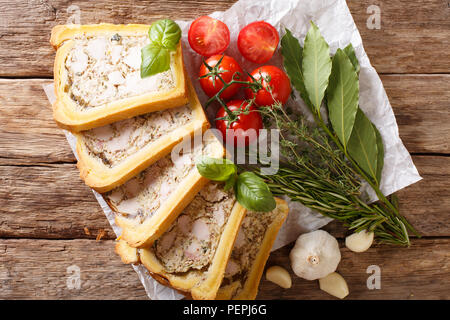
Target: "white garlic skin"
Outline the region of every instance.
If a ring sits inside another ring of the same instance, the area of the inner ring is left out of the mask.
[[[285,269],[279,266],[273,266],[269,268],[268,268],[266,272],[266,278],[267,280],[272,282],[285,289],[291,288],[292,284],[292,281],[289,272]]]
[[[346,297],[349,293],[349,291],[348,286],[344,278],[339,274],[335,272],[332,273],[323,278],[319,279],[319,285],[320,289],[340,299],[342,299]]]
[[[365,230],[363,230],[359,232],[346,237],[345,242],[346,247],[350,250],[354,252],[363,252],[369,249],[373,242],[374,238],[374,233],[372,232],[368,232]]]
[[[294,247],[290,253],[291,266],[296,275],[307,280],[314,280],[322,278],[335,271],[341,259],[341,256],[337,240],[327,232],[322,230],[317,230],[299,236]]]

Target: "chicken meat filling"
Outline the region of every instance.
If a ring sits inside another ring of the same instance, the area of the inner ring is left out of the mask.
[[[147,34],[139,36],[122,36],[118,34],[112,34],[107,36],[96,36],[80,37],[73,40],[74,44],[69,52],[65,61],[65,68],[68,80],[65,89],[80,111],[87,111],[99,106],[121,99],[140,95],[145,93],[164,92],[171,90],[175,87],[173,71],[171,69],[145,78],[140,78],[141,49],[150,42]],[[171,53],[172,60],[175,53]]]
[[[189,271],[193,269],[198,270],[204,269],[209,266],[213,259],[220,241],[221,235],[226,225],[235,202],[235,199],[232,192],[226,192],[221,188],[219,184],[211,183],[204,187],[199,193],[160,239],[156,241],[153,247],[155,253],[167,272],[174,273],[181,273]]]

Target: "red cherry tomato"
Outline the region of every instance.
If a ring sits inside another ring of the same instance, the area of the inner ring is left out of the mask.
[[[246,59],[255,63],[264,63],[271,59],[279,43],[279,35],[276,29],[269,23],[262,21],[258,21],[249,24],[240,31],[237,43],[239,51]]]
[[[259,130],[263,128],[262,118],[257,108],[252,105],[248,109],[248,113],[246,114],[242,113],[238,115],[238,119],[230,124],[227,130],[228,120],[216,120],[215,124],[217,129],[221,131],[224,141],[224,142],[231,141],[234,137],[234,145],[241,147],[248,145],[254,141],[259,136]],[[243,110],[248,104],[243,100],[232,100],[226,104],[230,111]],[[216,114],[216,119],[227,116],[228,115],[224,107],[221,107]]]
[[[284,71],[274,66],[267,65],[256,69],[250,74],[258,81],[260,78],[263,88],[256,92],[256,94],[249,88],[245,88],[245,94],[247,99],[253,99],[255,96],[255,103],[260,106],[271,106],[276,100],[282,104],[285,104],[291,93],[290,80]],[[247,81],[252,81],[251,77],[247,77]]]
[[[219,74],[225,82],[228,83],[232,80],[234,74],[238,72],[239,74],[235,76],[235,79],[242,79],[243,72],[241,68],[236,61],[232,57],[228,56],[223,56],[223,59],[218,67],[219,71],[227,71]],[[200,83],[204,92],[210,97],[214,96],[217,93],[223,88],[223,84],[217,77],[209,76],[200,79]],[[221,93],[220,97],[226,100],[231,98],[238,92],[242,85],[236,83],[231,85],[225,90]],[[205,62],[211,67],[215,67],[220,59],[222,58],[222,55],[215,55],[208,58]],[[199,77],[201,77],[209,73],[208,69],[203,63],[200,68]]]
[[[188,40],[192,49],[201,55],[207,57],[224,52],[230,42],[230,33],[226,24],[216,19],[214,19],[208,16],[201,16],[192,22],[188,34]]]

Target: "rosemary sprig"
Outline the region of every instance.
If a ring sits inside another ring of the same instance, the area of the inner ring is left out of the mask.
[[[383,201],[367,205],[362,199],[360,190],[361,186],[361,175],[348,160],[343,152],[336,146],[336,142],[321,128],[312,128],[301,115],[295,115],[295,121],[286,112],[281,104],[277,103],[270,107],[261,107],[259,112],[280,131],[280,150],[286,159],[280,165],[279,171],[273,175],[261,175],[258,168],[253,168],[255,172],[265,179],[274,195],[287,195],[291,200],[300,202],[307,207],[317,210],[321,214],[343,222],[346,227],[356,232],[366,229],[374,232],[378,241],[385,243],[404,245],[409,245],[409,238],[407,229],[414,230],[404,218],[398,214],[398,207],[385,198],[389,202],[390,207]]]

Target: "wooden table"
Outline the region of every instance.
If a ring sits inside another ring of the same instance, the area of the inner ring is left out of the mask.
[[[49,43],[50,29],[57,24],[64,24],[76,10],[69,1],[28,1],[0,0],[0,293],[0,299],[147,299],[144,289],[130,266],[123,265],[113,251],[114,235],[92,193],[79,178],[74,157],[62,133],[54,124],[41,84],[51,83],[54,52]],[[350,0],[348,4],[362,36],[368,56],[380,75],[396,114],[401,136],[424,180],[399,192],[401,211],[424,237],[412,239],[412,247],[404,248],[378,245],[361,254],[352,253],[342,244],[345,230],[334,222],[325,228],[340,239],[343,257],[338,270],[346,278],[351,292],[347,299],[450,299],[450,293],[450,73],[450,3],[446,0],[397,1],[379,0]],[[192,19],[199,15],[229,8],[234,1],[137,1],[100,0],[76,2],[81,11],[81,23],[149,23],[157,18]],[[332,297],[319,290],[317,283],[293,277],[293,287],[287,291],[263,279],[258,299],[328,299]],[[369,290],[366,285],[368,265],[378,265],[381,269],[381,290]],[[289,246],[272,253],[267,265],[279,264],[289,269]],[[377,5],[381,11],[381,29],[369,29],[366,22],[370,15],[367,11],[370,5]],[[81,289],[69,289],[67,283],[72,264],[80,267]]]

